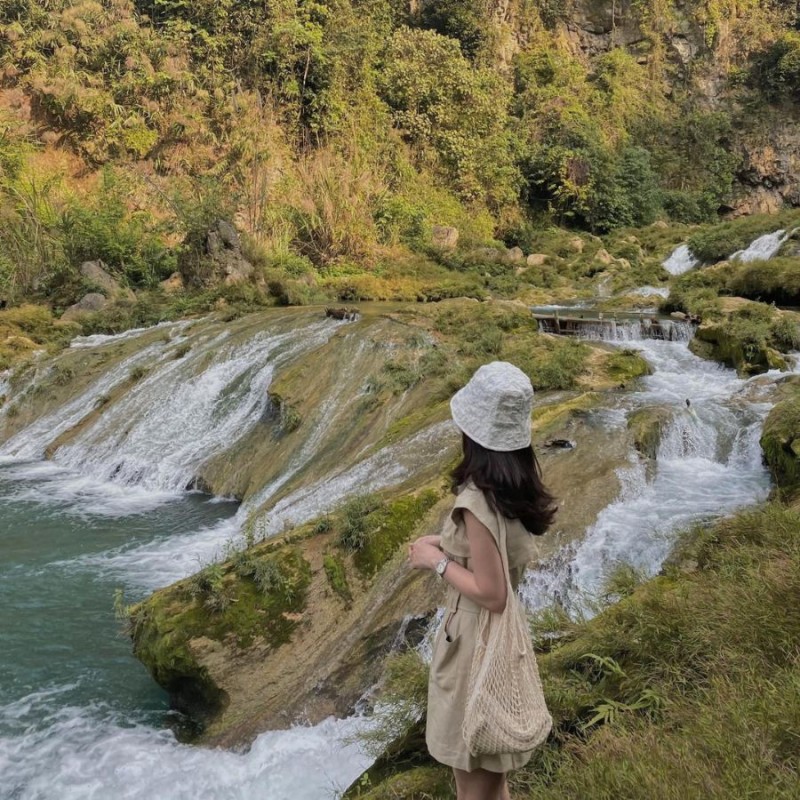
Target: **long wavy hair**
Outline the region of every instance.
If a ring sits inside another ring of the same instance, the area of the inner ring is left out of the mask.
[[[511,451],[499,452],[485,448],[463,433],[463,458],[451,473],[453,493],[457,493],[460,487],[470,481],[479,489],[483,491],[493,509],[508,519],[518,519],[531,534],[543,535],[551,524],[557,510],[554,499],[542,481],[541,470],[531,446]]]

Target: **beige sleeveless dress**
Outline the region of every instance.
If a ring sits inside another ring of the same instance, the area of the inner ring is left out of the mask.
[[[494,772],[507,772],[527,764],[533,752],[475,756],[471,755],[462,738],[462,725],[469,673],[477,634],[479,606],[448,584],[444,619],[435,639],[429,677],[426,740],[430,755],[440,763],[469,772],[479,768]],[[470,550],[461,511],[468,508],[490,531],[499,542],[499,520],[489,505],[483,492],[470,483],[459,492],[453,509],[442,530],[441,547],[454,561],[468,567]],[[507,520],[508,555],[512,585],[516,588],[529,562],[535,557],[537,550],[536,538],[517,520]]]

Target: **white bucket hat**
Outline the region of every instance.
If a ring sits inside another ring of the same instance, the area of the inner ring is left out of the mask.
[[[452,417],[457,427],[474,441],[492,451],[509,451],[523,448],[531,445],[531,429],[530,420],[534,391],[529,377],[517,367],[507,362],[495,361],[480,367],[474,374],[468,383],[453,396],[450,402]]]

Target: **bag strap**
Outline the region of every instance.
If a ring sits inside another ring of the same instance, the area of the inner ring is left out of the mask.
[[[508,559],[508,540],[507,521],[504,515],[496,510],[496,516],[498,520],[498,545],[500,552],[502,564],[506,580],[507,588],[510,594],[513,592],[513,588],[510,575],[510,567]]]

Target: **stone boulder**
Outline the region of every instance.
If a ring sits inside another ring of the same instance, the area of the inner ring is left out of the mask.
[[[160,282],[160,286],[163,291],[168,294],[176,293],[181,291],[185,288],[183,278],[179,272],[174,272],[166,279]]]
[[[511,248],[506,251],[505,258],[508,262],[513,263],[517,263],[525,261],[525,255],[521,248],[517,246]]]
[[[594,260],[604,265],[609,265],[614,262],[614,258],[610,254],[605,248],[601,248],[594,254]]]
[[[78,270],[86,283],[97,289],[107,298],[111,300],[123,299],[131,302],[135,301],[135,295],[129,288],[125,287],[106,270],[105,265],[101,260],[83,262]]]
[[[104,295],[97,292],[92,292],[87,294],[80,300],[66,309],[61,318],[63,320],[73,320],[85,314],[98,312],[104,309],[110,305],[109,299]]]
[[[253,271],[253,265],[242,256],[241,249],[241,243],[238,233],[232,224],[224,220],[217,220],[206,235],[206,253],[215,263],[218,275],[224,283],[231,284],[243,281],[250,277]]]
[[[181,257],[180,268],[181,276],[186,284],[205,286],[220,284],[235,284],[249,279],[253,272],[253,265],[242,255],[240,238],[234,226],[226,220],[218,219],[208,228],[202,243],[202,248],[199,252],[195,242],[188,242],[189,246]]]
[[[628,429],[632,432],[634,445],[641,455],[652,460],[656,459],[658,449],[663,433],[673,417],[673,412],[671,408],[655,406],[643,408],[630,415],[628,419]]]
[[[544,264],[548,258],[547,254],[541,253],[534,253],[527,256],[526,262],[527,266],[540,266]]]
[[[457,245],[459,238],[459,232],[457,228],[451,226],[433,225],[431,232],[431,237],[433,246],[442,249],[454,249]]]

